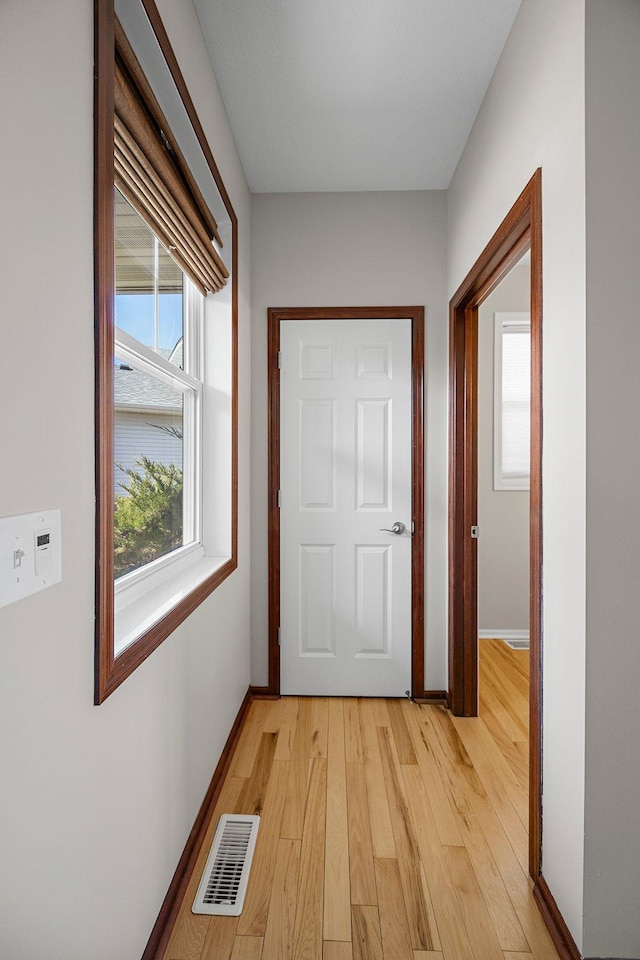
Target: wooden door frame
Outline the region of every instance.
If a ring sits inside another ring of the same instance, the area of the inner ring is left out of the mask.
[[[280,647],[278,641],[280,618],[280,510],[278,506],[278,492],[280,484],[280,372],[278,364],[281,321],[395,319],[410,319],[412,326],[412,496],[414,529],[412,548],[412,697],[419,701],[429,697],[424,688],[424,393],[424,309],[421,305],[400,307],[374,307],[268,308],[268,367],[269,403],[268,441],[269,447],[268,514],[269,594],[269,680],[267,688],[257,688],[256,692],[266,696],[280,696]]]
[[[531,251],[531,473],[530,496],[530,700],[529,869],[535,881],[541,872],[542,813],[542,410],[542,239],[541,172],[539,168],[533,176],[457,291],[450,304],[450,413],[449,520],[449,702],[452,712],[459,716],[477,716],[478,710],[477,547],[477,540],[471,539],[471,526],[477,524],[477,435],[478,309],[528,247]]]

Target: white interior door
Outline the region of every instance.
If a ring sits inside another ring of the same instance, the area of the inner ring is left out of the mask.
[[[411,448],[411,320],[281,321],[281,474],[280,478],[281,504],[281,691],[285,694],[322,695],[403,696],[411,685],[411,555],[412,551]],[[387,532],[398,522],[405,527],[400,533]]]

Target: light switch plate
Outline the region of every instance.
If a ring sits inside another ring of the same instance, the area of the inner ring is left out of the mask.
[[[61,551],[61,514],[59,509],[55,509],[17,516],[0,518],[0,607],[8,605],[59,582],[62,574]]]

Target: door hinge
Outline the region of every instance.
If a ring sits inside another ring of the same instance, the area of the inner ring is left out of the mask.
[[[278,369],[281,369],[282,365],[282,352],[278,350],[277,357],[277,363]]]
[[[477,525],[472,525],[471,528],[471,538],[474,539],[478,539],[479,537],[479,526]]]
[[[280,508],[281,506],[281,490],[278,490],[277,493],[277,507]]]

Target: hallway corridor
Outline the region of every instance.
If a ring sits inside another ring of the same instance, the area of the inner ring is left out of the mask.
[[[176,924],[163,960],[454,960],[556,960],[557,955],[532,896],[527,871],[527,651],[513,651],[500,641],[481,641],[481,717],[472,719],[453,718],[444,708],[396,700],[291,697],[253,702]],[[225,812],[262,815],[257,846],[243,912],[239,918],[194,916],[191,907],[218,816]]]

